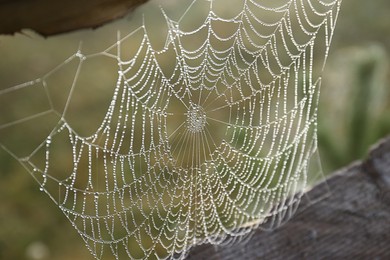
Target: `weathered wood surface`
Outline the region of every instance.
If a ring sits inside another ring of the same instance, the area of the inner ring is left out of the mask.
[[[324,198],[315,202],[304,197],[300,207],[305,209],[296,214],[293,218],[284,225],[271,232],[263,232],[259,229],[248,242],[224,247],[217,247],[210,245],[203,245],[193,248],[188,259],[278,259],[282,260],[293,259],[390,259],[390,136],[372,149],[367,159],[363,161],[357,162],[348,167],[341,170],[324,182],[315,187],[307,194],[309,198]]]
[[[44,36],[48,36],[71,31],[84,28],[95,28],[115,19],[125,15],[138,6],[149,0],[89,0],[73,1],[51,0],[0,0],[0,34],[12,34],[19,32],[23,29],[31,29]]]

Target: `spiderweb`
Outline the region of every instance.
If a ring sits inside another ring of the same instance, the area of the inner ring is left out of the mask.
[[[26,88],[39,88],[45,92],[50,109],[23,120],[33,120],[49,112],[58,117],[58,123],[41,144],[28,156],[21,158],[4,145],[1,146],[16,158],[38,182],[41,188],[58,206],[76,229],[95,258],[99,259],[111,256],[139,259],[183,258],[192,246],[203,243],[224,244],[240,239],[256,228],[272,229],[290,217],[297,207],[302,194],[308,185],[308,169],[317,145],[316,125],[317,119],[317,107],[322,67],[314,64],[315,54],[321,62],[326,58],[340,4],[340,0],[293,0],[273,1],[255,0],[235,1],[233,11],[225,1],[211,1],[197,0],[190,3],[181,18],[173,19],[161,9],[168,29],[164,46],[160,49],[152,47],[149,30],[145,24],[123,37],[119,33],[115,43],[104,51],[86,55],[81,49],[57,67],[38,79],[0,91],[0,96]],[[110,103],[100,126],[90,135],[80,135],[68,120],[68,111],[84,64],[89,60],[104,56],[115,61],[118,75]],[[71,63],[77,64],[65,105],[59,109],[54,102],[49,87],[55,83],[56,74]],[[61,169],[56,168],[58,147],[68,147],[69,153],[64,159],[69,165]],[[127,40],[137,38],[139,43],[130,55],[124,51]],[[0,125],[1,130],[21,122],[17,121]]]

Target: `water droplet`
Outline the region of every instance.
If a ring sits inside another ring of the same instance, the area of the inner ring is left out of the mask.
[[[196,105],[191,105],[190,109],[187,113],[187,129],[192,133],[194,133],[201,132],[206,124],[206,115],[204,111],[200,106]]]

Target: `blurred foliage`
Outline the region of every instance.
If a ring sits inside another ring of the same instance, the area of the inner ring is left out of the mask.
[[[319,141],[323,164],[327,172],[334,170],[345,165],[353,160],[363,157],[374,142],[390,132],[389,101],[390,97],[389,84],[389,72],[388,55],[385,48],[380,45],[369,45],[365,46],[343,48],[336,51],[329,59],[327,72],[324,77],[319,118]]]
[[[390,71],[389,67],[390,39],[390,24],[387,19],[390,11],[390,2],[386,0],[378,0],[374,2],[359,0],[343,0],[328,60],[323,75],[319,113],[319,149],[325,174],[329,174],[340,167],[345,166],[349,163],[365,156],[370,146],[379,139],[390,133]]]
[[[386,0],[367,1],[363,0],[344,0],[335,33],[324,75],[322,85],[319,115],[319,148],[325,174],[363,156],[371,144],[381,137],[390,133],[389,55],[390,51],[390,24],[387,17],[390,12],[390,1]],[[80,237],[74,230],[69,222],[47,196],[43,196],[29,174],[12,157],[0,148],[0,259],[90,259],[91,257]],[[85,51],[90,53],[100,51],[116,37],[116,33],[110,26],[124,28],[130,24],[135,28],[139,25],[135,21],[135,14],[113,25],[109,25],[99,29],[99,34],[91,31],[78,32],[67,35],[50,38],[51,45],[44,45],[45,40],[30,32],[12,37],[0,37],[0,90],[40,76],[49,70],[53,65],[63,61],[78,48],[80,37],[88,47]],[[22,129],[30,134],[18,135],[17,139],[0,130],[0,140],[19,144],[22,156],[28,148],[36,146],[34,138],[39,139],[39,133],[51,128],[40,124],[33,126],[23,125]],[[0,124],[16,116],[20,111],[3,109],[0,113]],[[174,1],[167,1],[168,5],[173,5]],[[20,99],[20,104],[24,103],[26,99]],[[159,33],[155,32],[154,37],[158,37]],[[178,8],[177,13],[184,12]],[[97,74],[105,73],[99,70]]]

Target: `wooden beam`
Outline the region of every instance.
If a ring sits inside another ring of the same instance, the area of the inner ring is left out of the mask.
[[[195,247],[190,252],[188,259],[222,259],[227,260],[232,259],[270,259],[274,260],[297,259],[390,259],[390,136],[373,148],[366,160],[357,162],[337,172],[324,182],[315,187],[304,196],[300,208],[305,209],[300,211],[290,220],[279,228],[271,232],[257,230],[249,241],[224,247],[218,247],[206,244]],[[314,202],[311,198],[322,198],[321,200]]]
[[[125,15],[135,8],[149,0],[90,0],[72,1],[50,0],[0,0],[0,34],[12,34],[19,32],[23,29],[31,29],[44,36],[48,36],[85,28],[95,28],[115,19],[119,18]]]

